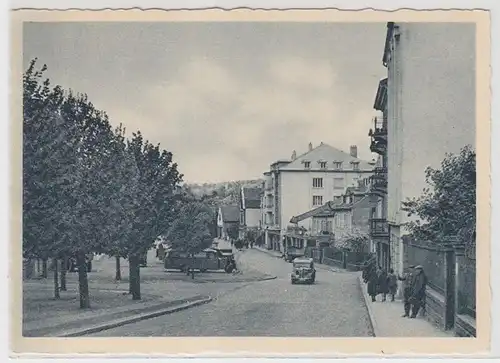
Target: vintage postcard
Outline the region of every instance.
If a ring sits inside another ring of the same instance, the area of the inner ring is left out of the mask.
[[[446,11],[230,10],[141,11],[25,10],[11,11],[12,51],[12,202],[11,311],[12,351],[16,354],[31,353],[72,354],[76,353],[172,355],[317,356],[388,354],[486,354],[490,348],[490,27],[488,11]]]

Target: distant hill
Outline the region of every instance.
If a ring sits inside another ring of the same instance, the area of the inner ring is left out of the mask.
[[[230,205],[234,205],[238,203],[239,193],[242,187],[261,187],[263,180],[259,179],[255,180],[248,180],[234,181],[215,183],[207,183],[199,184],[201,183],[184,184],[185,188],[189,189],[191,193],[198,197],[209,197],[213,206]]]

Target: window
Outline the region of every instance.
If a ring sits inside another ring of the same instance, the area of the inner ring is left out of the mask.
[[[326,169],[327,163],[322,161],[320,163],[320,168],[322,169]]]
[[[338,170],[342,169],[342,162],[334,162],[334,167],[337,171]]]
[[[344,189],[344,179],[342,178],[334,178],[334,189]]]
[[[307,169],[311,168],[310,167],[310,162],[309,161],[305,161],[304,163],[304,167]]]
[[[354,170],[359,170],[359,162],[354,162],[352,163],[353,169]]]
[[[313,188],[323,188],[323,178],[313,178]]]
[[[323,204],[323,200],[322,198],[324,197],[320,196],[313,196],[313,206],[318,206]]]

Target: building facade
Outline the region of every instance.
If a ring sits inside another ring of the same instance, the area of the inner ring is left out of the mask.
[[[266,201],[266,209],[269,216],[265,221],[264,227],[271,238],[267,238],[268,248],[281,249],[282,242],[291,218],[304,212],[321,206],[335,197],[342,195],[349,186],[356,185],[359,180],[372,174],[374,164],[357,158],[357,146],[351,146],[349,154],[329,145],[322,143],[315,148],[310,144],[307,152],[298,157],[294,151],[290,160],[276,162],[272,164],[269,173],[265,173],[266,181],[265,193],[270,197]],[[313,229],[312,218],[308,219],[299,222],[299,226],[305,229],[307,235],[311,235]]]
[[[387,83],[387,216],[391,249],[391,266],[399,273],[403,273],[404,259],[403,248],[401,239],[407,232],[404,227],[409,218],[402,208],[402,202],[410,198],[419,196],[427,185],[425,181],[425,171],[427,167],[439,167],[446,153],[458,153],[462,147],[468,144],[475,147],[475,56],[476,52],[474,23],[397,23],[389,22],[387,26],[387,33],[383,56],[383,63],[388,72]]]
[[[217,214],[217,237],[222,239],[237,238],[239,233],[240,221],[240,210],[239,206],[235,205],[229,206],[223,206],[219,207]]]

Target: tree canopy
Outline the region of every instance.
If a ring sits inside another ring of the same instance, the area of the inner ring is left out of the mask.
[[[466,242],[475,235],[476,219],[476,153],[471,146],[467,145],[457,154],[447,154],[439,169],[434,169],[429,166],[426,170],[426,181],[429,185],[420,196],[409,199],[402,204],[409,217],[417,217],[417,219],[407,223],[407,228],[417,238],[432,241],[437,243],[444,242],[450,237],[456,237]]]

